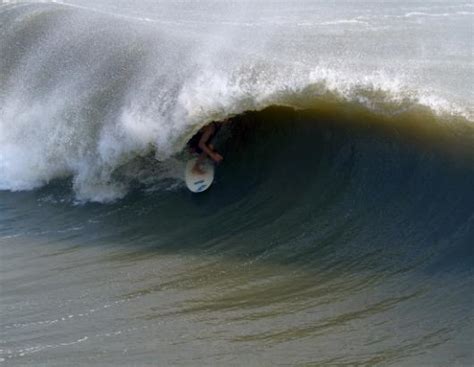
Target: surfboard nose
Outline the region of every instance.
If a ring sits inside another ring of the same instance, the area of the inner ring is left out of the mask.
[[[194,168],[198,158],[193,158],[187,162],[185,170],[185,180],[187,188],[192,192],[196,193],[201,192],[206,190],[210,187],[213,182],[214,178],[214,165],[210,162],[204,162],[201,166],[203,173],[197,173],[193,172],[193,168]]]

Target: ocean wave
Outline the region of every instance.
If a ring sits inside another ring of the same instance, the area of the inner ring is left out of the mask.
[[[32,190],[58,178],[72,177],[73,187],[79,200],[108,201],[124,196],[128,190],[128,184],[113,178],[118,169],[137,158],[153,154],[158,161],[164,161],[181,152],[189,138],[201,127],[210,121],[239,115],[247,111],[259,111],[271,106],[285,106],[297,109],[326,109],[333,106],[350,113],[362,108],[381,119],[423,109],[440,121],[463,121],[463,126],[473,119],[470,107],[451,101],[420,85],[415,86],[409,76],[381,68],[369,72],[327,60],[310,61],[303,59],[275,58],[275,54],[252,48],[235,49],[231,34],[203,36],[161,26],[157,29],[142,21],[111,18],[104,14],[81,9],[49,4],[22,5],[8,5],[0,9],[0,17],[5,31],[1,38],[0,49],[4,62],[0,64],[4,86],[0,95],[0,190]]]

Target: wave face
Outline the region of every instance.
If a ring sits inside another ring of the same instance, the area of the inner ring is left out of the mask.
[[[303,2],[285,16],[277,16],[275,7],[262,3],[232,7],[240,11],[229,12],[229,5],[201,4],[184,9],[166,3],[144,4],[133,11],[125,5],[119,9],[107,3],[93,9],[86,1],[73,4],[8,4],[1,7],[0,65],[2,90],[0,97],[0,190],[30,190],[62,177],[73,177],[73,186],[78,200],[107,201],[122,197],[128,192],[128,184],[114,180],[114,172],[135,158],[154,154],[161,162],[181,151],[187,140],[200,127],[211,120],[277,105],[305,108],[336,99],[342,105],[355,103],[381,115],[391,115],[422,106],[444,116],[472,119],[472,73],[470,39],[465,32],[470,23],[472,7],[463,3],[447,6],[442,12],[438,7],[427,13],[415,6],[396,9],[386,6],[373,12],[359,7],[311,5]],[[444,22],[443,39],[450,45],[448,50],[431,47],[438,43],[440,22]]]
[[[362,365],[472,365],[472,322],[474,210],[474,165],[471,147],[444,125],[418,124],[429,119],[425,113],[383,123],[364,109],[343,110],[337,103],[332,111],[325,103],[325,109],[297,111],[290,108],[275,107],[239,115],[222,133],[219,147],[226,160],[216,171],[216,179],[210,191],[194,196],[174,179],[152,179],[164,172],[153,156],[136,159],[120,173],[120,183],[132,176],[127,197],[112,203],[72,205],[75,195],[68,180],[57,180],[39,190],[15,193],[0,191],[0,241],[3,263],[2,301],[4,310],[0,330],[3,341],[0,358],[30,366],[80,364],[97,365],[148,364],[261,365],[333,364]]]

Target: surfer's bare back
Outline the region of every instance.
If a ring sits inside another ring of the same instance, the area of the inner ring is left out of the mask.
[[[188,143],[191,152],[199,154],[199,156],[193,169],[194,173],[202,174],[204,173],[201,165],[205,158],[208,157],[214,161],[215,163],[219,163],[223,160],[223,156],[217,152],[212,144],[213,140],[219,131],[223,122],[229,121],[230,120],[225,120],[221,122],[212,122],[200,129],[191,139]]]

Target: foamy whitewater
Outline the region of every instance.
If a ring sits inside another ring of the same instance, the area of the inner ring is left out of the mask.
[[[55,178],[72,176],[78,199],[104,201],[121,197],[127,192],[126,184],[112,179],[113,172],[135,157],[155,152],[157,160],[164,160],[181,151],[189,138],[205,123],[251,110],[260,110],[273,104],[303,108],[329,93],[345,103],[354,102],[380,114],[398,113],[415,105],[425,106],[437,113],[472,118],[473,83],[472,58],[472,24],[473,6],[468,2],[421,4],[412,2],[379,4],[290,2],[158,2],[128,3],[118,6],[104,2],[71,1],[63,4],[9,4],[2,6],[0,46],[1,61],[0,130],[0,188],[6,190],[27,190],[42,186]]]
[[[73,0],[32,2],[2,1],[0,14],[0,365],[37,366],[473,366],[474,329],[474,125],[473,1],[145,0]],[[185,144],[205,123],[230,117],[213,142],[225,160],[215,168],[215,181],[209,190],[195,196],[183,184],[184,167],[190,156]]]

